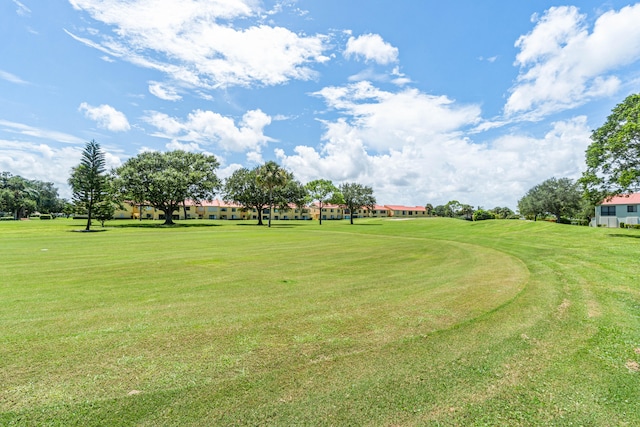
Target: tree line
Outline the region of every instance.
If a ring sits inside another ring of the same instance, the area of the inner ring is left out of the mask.
[[[65,200],[58,197],[58,192],[53,183],[27,179],[20,176],[14,176],[10,172],[0,172],[0,211],[4,216],[15,219],[24,218],[36,212],[46,214],[50,214],[64,211],[67,204]]]
[[[172,213],[186,207],[187,201],[197,202],[211,201],[216,194],[221,193],[226,201],[237,203],[245,210],[256,210],[261,213],[265,208],[269,209],[268,226],[271,227],[271,213],[275,207],[285,208],[293,205],[300,209],[312,202],[317,202],[321,208],[328,203],[341,205],[353,212],[363,207],[373,207],[376,201],[372,188],[358,183],[345,183],[336,187],[330,180],[318,179],[303,185],[291,173],[272,160],[252,169],[242,168],[237,170],[223,182],[215,175],[219,164],[215,156],[178,150],[167,152],[146,152],[129,159],[121,166],[108,173],[105,166],[105,156],[98,143],[92,140],[86,144],[80,164],[73,168],[68,182],[72,188],[74,204],[77,210],[87,214],[86,231],[90,230],[92,219],[103,219],[113,215],[115,209],[125,203],[142,206],[150,206],[164,213],[165,225],[173,225]],[[262,214],[258,218],[258,224],[263,225]]]
[[[358,183],[345,183],[336,187],[330,180],[318,179],[303,185],[288,171],[272,160],[252,169],[244,168],[237,170],[223,182],[217,176],[215,172],[219,165],[215,156],[181,151],[142,153],[128,160],[120,167],[107,173],[105,157],[98,143],[92,140],[86,144],[80,164],[73,168],[68,181],[73,191],[73,210],[88,215],[86,230],[90,229],[92,219],[105,220],[111,218],[116,209],[124,203],[151,206],[165,213],[165,224],[173,224],[172,215],[189,200],[197,202],[213,199],[215,194],[222,193],[225,201],[237,203],[245,209],[259,211],[269,207],[268,225],[271,225],[271,213],[274,207],[284,208],[292,205],[300,209],[315,201],[320,208],[329,203],[340,205],[353,212],[364,207],[374,208],[376,201],[372,188]],[[452,200],[442,206],[425,205],[428,215],[462,218],[472,220],[518,218],[522,216],[535,220],[552,215],[559,223],[568,218],[580,218],[589,221],[597,204],[615,195],[631,193],[640,189],[640,93],[629,96],[614,108],[603,125],[592,132],[590,144],[586,152],[586,170],[577,181],[566,178],[551,178],[531,188],[518,202],[519,216],[506,206],[485,210]],[[0,175],[0,212],[9,212],[16,219],[37,211],[45,213],[69,211],[70,205],[58,197],[57,190],[52,183],[26,179],[3,171]],[[263,225],[261,213],[257,223]]]

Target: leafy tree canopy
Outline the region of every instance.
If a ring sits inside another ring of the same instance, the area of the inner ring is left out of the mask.
[[[343,200],[344,205],[350,212],[350,223],[353,224],[354,212],[363,207],[367,207],[372,210],[376,202],[376,200],[373,194],[373,190],[371,187],[362,185],[357,183],[344,183],[339,187]]]
[[[257,173],[257,168],[250,170],[246,168],[236,170],[230,177],[225,180],[223,191],[225,200],[240,204],[246,210],[256,209],[258,213],[258,225],[263,225],[262,218],[262,210],[269,205],[270,201],[268,190],[264,187],[258,184]]]
[[[172,214],[187,200],[191,200],[197,203],[203,200],[211,200],[220,186],[220,182],[215,172],[219,165],[217,160],[214,156],[177,150],[163,153],[159,152],[148,152],[142,153],[128,160],[120,167],[114,171],[114,185],[121,198],[137,203],[146,203],[155,208],[164,212],[165,225],[173,225]]]
[[[342,198],[339,190],[330,180],[322,179],[319,179],[308,182],[305,186],[308,192],[310,200],[318,202],[320,211],[319,220],[319,224],[322,225],[322,207],[328,203],[340,203]]]
[[[554,215],[558,221],[563,217],[573,217],[580,210],[582,203],[582,196],[577,183],[568,178],[551,178],[537,185],[530,189],[524,197],[518,201],[518,208],[521,214],[525,216],[534,218],[536,221],[538,216],[549,214]]]
[[[24,217],[34,212],[47,213],[60,212],[63,210],[64,200],[59,198],[57,188],[50,182],[46,182],[26,179],[20,176],[14,176],[10,172],[0,172],[0,211],[5,212],[10,212],[16,219]]]
[[[622,103],[617,105],[602,126],[592,132],[591,138],[592,142],[586,150],[586,160],[587,168],[580,181],[589,199],[594,203],[600,202],[605,197],[637,191],[640,187],[640,94],[635,94],[627,97]]]

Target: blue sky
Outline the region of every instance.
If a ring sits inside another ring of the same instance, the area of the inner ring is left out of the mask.
[[[439,205],[451,200],[487,208],[504,205],[513,208],[530,187],[552,177],[580,177],[591,130],[600,126],[615,105],[640,88],[640,3],[587,1],[569,3],[508,1],[354,0],[280,0],[71,0],[67,1],[5,0],[0,3],[0,170],[29,178],[55,182],[64,198],[71,196],[66,182],[71,167],[77,164],[86,141],[96,139],[106,151],[109,165],[115,167],[144,150],[182,149],[216,155],[221,164],[219,175],[223,179],[237,169],[275,160],[304,183],[317,178],[331,179],[334,183],[357,182],[372,186],[380,204]]]

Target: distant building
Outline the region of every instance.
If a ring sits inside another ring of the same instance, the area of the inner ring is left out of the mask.
[[[414,206],[414,207],[398,205],[385,205],[389,212],[389,216],[396,218],[408,218],[427,217],[427,212],[425,206]]]
[[[635,193],[628,195],[619,195],[605,200],[595,208],[595,218],[591,225],[597,226],[612,227],[619,228],[621,223],[635,225],[640,223],[640,208],[640,193]]]

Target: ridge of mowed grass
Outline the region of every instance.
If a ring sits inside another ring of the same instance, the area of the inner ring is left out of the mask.
[[[0,425],[640,425],[640,286],[638,282],[640,234],[637,230],[598,229],[521,221],[463,221],[431,218],[422,220],[358,219],[352,227],[347,221],[277,222],[271,229],[242,222],[188,221],[167,229],[147,222],[112,221],[104,232],[76,233],[82,222],[61,220],[0,223]]]

